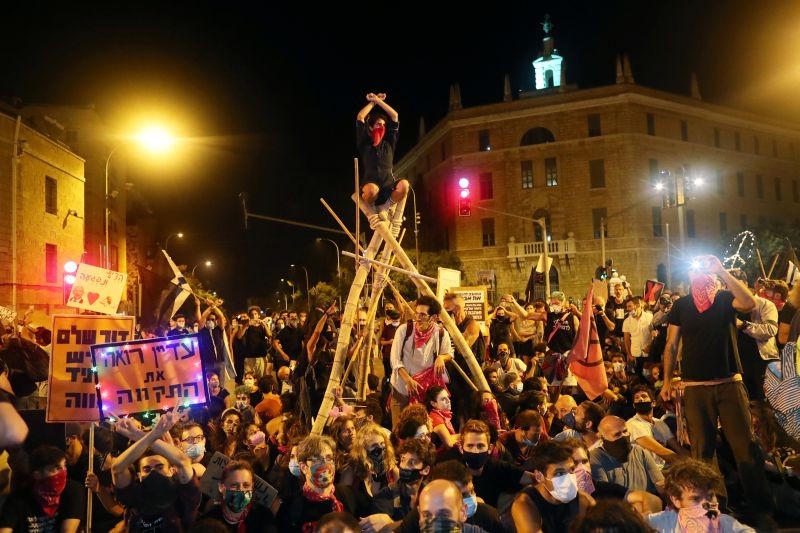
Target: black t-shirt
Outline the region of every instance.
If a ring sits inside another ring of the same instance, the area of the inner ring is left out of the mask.
[[[466,523],[480,528],[488,533],[507,533],[508,530],[503,526],[497,511],[494,507],[483,503],[478,503],[476,511],[472,516],[467,518]],[[394,531],[394,533],[419,533],[419,511],[415,508],[408,513],[403,519],[401,523]]]
[[[178,533],[185,530],[195,519],[201,500],[201,494],[198,477],[194,476],[187,484],[176,483],[177,498],[172,506],[160,512],[149,514],[152,510],[147,508],[145,490],[142,483],[134,480],[124,488],[116,488],[117,501],[126,507],[125,518],[128,533]]]
[[[580,498],[576,497],[572,501],[565,503],[554,504],[545,500],[535,487],[530,486],[520,491],[529,497],[537,508],[541,519],[541,528],[543,533],[561,533],[569,530],[569,527],[578,515],[579,510]]]
[[[262,532],[269,531],[277,531],[272,513],[261,505],[254,504],[249,511],[247,516],[244,521],[246,531],[258,531]],[[202,515],[199,519],[212,519],[217,520],[226,526],[231,533],[238,533],[238,524],[230,524],[224,519],[223,509],[221,504],[216,504],[208,511]]]
[[[225,360],[225,350],[223,338],[223,331],[218,327],[211,329],[206,327],[202,327],[199,332],[199,345],[202,361],[207,365],[212,365]]]
[[[30,490],[10,494],[3,507],[0,517],[0,528],[11,528],[14,533],[60,533],[62,522],[67,519],[83,519],[86,507],[84,490],[78,482],[68,479],[64,490],[61,495],[57,511],[53,517],[47,516]]]
[[[758,346],[755,339],[741,330],[737,330],[737,342],[740,358],[743,361],[753,362],[753,361],[762,361],[758,348]],[[740,320],[747,321],[750,319],[750,313],[736,313],[736,317]]]
[[[306,499],[301,492],[295,497],[283,502],[278,513],[278,520],[281,532],[296,533],[301,532],[305,524],[318,522],[324,515],[336,511],[331,500],[313,501]]]
[[[625,319],[625,300],[618,304],[613,296],[606,304],[605,311],[607,317],[614,322],[615,326],[613,331],[613,335],[619,337],[623,337],[622,327]]]
[[[301,330],[287,325],[287,326],[278,333],[277,338],[280,342],[283,350],[292,360],[296,360],[302,355],[302,348],[303,334]],[[279,358],[281,362],[284,359]]]
[[[520,480],[526,471],[505,461],[490,458],[483,468],[480,474],[473,473],[473,483],[476,495],[483,499],[486,504],[496,508],[500,493],[516,493],[521,489]],[[464,459],[459,450],[452,448],[440,461],[455,460],[463,463]]]
[[[262,325],[249,326],[245,332],[242,338],[244,342],[244,356],[248,358],[261,357],[266,356],[268,348],[266,339],[267,335],[266,328]]]
[[[735,323],[735,310],[732,305],[734,297],[730,291],[719,291],[716,295],[713,305],[703,313],[698,312],[691,294],[682,297],[674,303],[668,319],[669,324],[679,326],[682,339],[683,353],[681,367],[682,379],[689,381],[699,381],[728,378],[734,374],[735,364],[732,359],[730,325]]]
[[[393,181],[393,173],[392,175],[394,153],[399,133],[399,122],[387,121],[385,135],[376,148],[373,143],[367,123],[356,120],[356,144],[360,156],[362,179],[363,183],[372,182],[382,186],[387,185]]]
[[[784,306],[779,312],[779,325],[784,324],[791,325],[793,319],[795,315],[797,310],[794,306],[787,302]],[[781,349],[785,345],[778,343],[778,348]],[[795,339],[789,338],[788,341],[796,341],[796,337]],[[777,337],[776,340],[777,343]]]
[[[544,337],[549,349],[554,352],[563,354],[571,350],[575,337],[576,331],[574,325],[574,317],[569,311],[563,311],[559,313],[548,312],[547,315]],[[558,329],[550,336],[556,327],[558,324]]]

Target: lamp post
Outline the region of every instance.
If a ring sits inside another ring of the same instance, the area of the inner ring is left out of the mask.
[[[199,263],[195,265],[191,271],[191,277],[194,277],[195,271],[197,267],[201,263]],[[210,260],[206,260],[203,264],[207,267],[213,266],[212,265],[212,261]]]
[[[109,203],[109,170],[112,157],[125,142],[122,142],[114,147],[109,153],[106,159],[104,167],[104,245],[103,263],[106,269],[110,269],[110,245],[109,218],[110,214]],[[139,133],[137,140],[150,151],[159,152],[166,150],[173,144],[174,138],[161,128],[151,127]]]
[[[315,240],[318,242],[326,241],[334,245],[336,251],[337,271],[337,291],[339,294],[339,308],[341,308],[341,281],[340,258],[340,251],[337,243],[331,239],[327,238],[321,238],[319,237]]]
[[[702,187],[704,183],[703,178],[699,176],[693,177],[687,174],[687,168],[682,164],[675,175],[668,168],[660,171],[661,180],[654,185],[655,189],[663,194],[662,208],[677,207],[679,242],[681,255],[685,255],[685,240],[686,236],[684,208],[688,197],[692,198],[695,189]],[[671,284],[671,270],[669,225],[666,224],[667,258],[667,273],[668,283]]]
[[[306,287],[307,305],[307,311],[310,316],[310,307],[309,276],[308,271],[306,267],[302,265],[297,265],[304,270],[305,276]],[[291,264],[290,267],[295,268],[296,265]],[[338,254],[337,259],[338,261]]]
[[[184,235],[182,232],[177,232],[179,233],[175,233],[168,236],[165,243],[165,248],[164,248],[167,253],[169,253],[168,247],[170,239],[175,236],[176,236],[181,239],[182,239]]]
[[[291,282],[283,278],[280,279],[280,280],[282,284],[285,284],[289,286],[291,290],[292,301],[293,307],[294,305],[295,300],[294,291],[294,284]],[[285,292],[284,293],[284,300],[286,304],[286,308],[288,309],[288,298]]]
[[[417,209],[416,196],[414,188],[409,184],[409,189],[412,194],[412,199],[414,215],[414,226],[415,248],[415,265],[418,270],[419,267],[420,257],[419,242],[418,237],[419,233],[420,215]]]

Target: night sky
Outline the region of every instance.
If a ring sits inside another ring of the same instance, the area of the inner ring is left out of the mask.
[[[230,302],[242,305],[247,295],[273,295],[292,262],[309,266],[312,279],[327,278],[335,267],[333,246],[313,244],[315,237],[340,237],[274,223],[251,221],[249,232],[243,229],[238,193],[249,192],[251,212],[331,226],[335,225],[317,200],[323,195],[353,227],[353,208],[348,199],[353,187],[354,117],[367,92],[384,92],[401,117],[399,158],[416,142],[420,115],[430,130],[447,112],[449,84],[459,81],[464,107],[502,100],[503,75],[510,74],[513,92],[532,89],[532,61],[540,54],[543,14],[551,14],[557,48],[567,63],[567,82],[584,88],[614,83],[616,54],[628,52],[637,84],[688,94],[690,73],[696,71],[705,100],[800,121],[800,99],[795,98],[800,74],[800,4],[791,1],[585,2],[508,2],[503,13],[490,2],[484,11],[467,10],[466,3],[447,3],[450,8],[431,8],[435,3],[372,3],[316,8],[301,3],[291,10],[222,1],[213,5],[190,4],[96,3],[49,9],[44,6],[5,8],[0,93],[1,98],[20,97],[25,103],[95,104],[99,113],[120,132],[132,124],[130,115],[147,111],[154,119],[163,115],[176,122],[178,135],[191,138],[178,161],[129,159],[132,182],[147,195],[161,221],[163,235],[180,230],[188,234],[182,243],[173,239],[169,246],[176,262],[192,265],[210,256],[216,265],[202,278]]]

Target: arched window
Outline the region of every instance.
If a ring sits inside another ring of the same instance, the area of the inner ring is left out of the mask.
[[[551,131],[542,127],[538,127],[528,130],[523,136],[520,145],[523,146],[540,144],[545,143],[555,142],[555,137]]]

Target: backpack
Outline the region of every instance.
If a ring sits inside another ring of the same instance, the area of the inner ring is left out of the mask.
[[[776,420],[787,433],[795,439],[800,439],[800,376],[798,376],[796,363],[797,355],[797,342],[788,342],[783,349],[780,361],[775,361],[768,364],[764,382],[765,396],[774,410]]]

